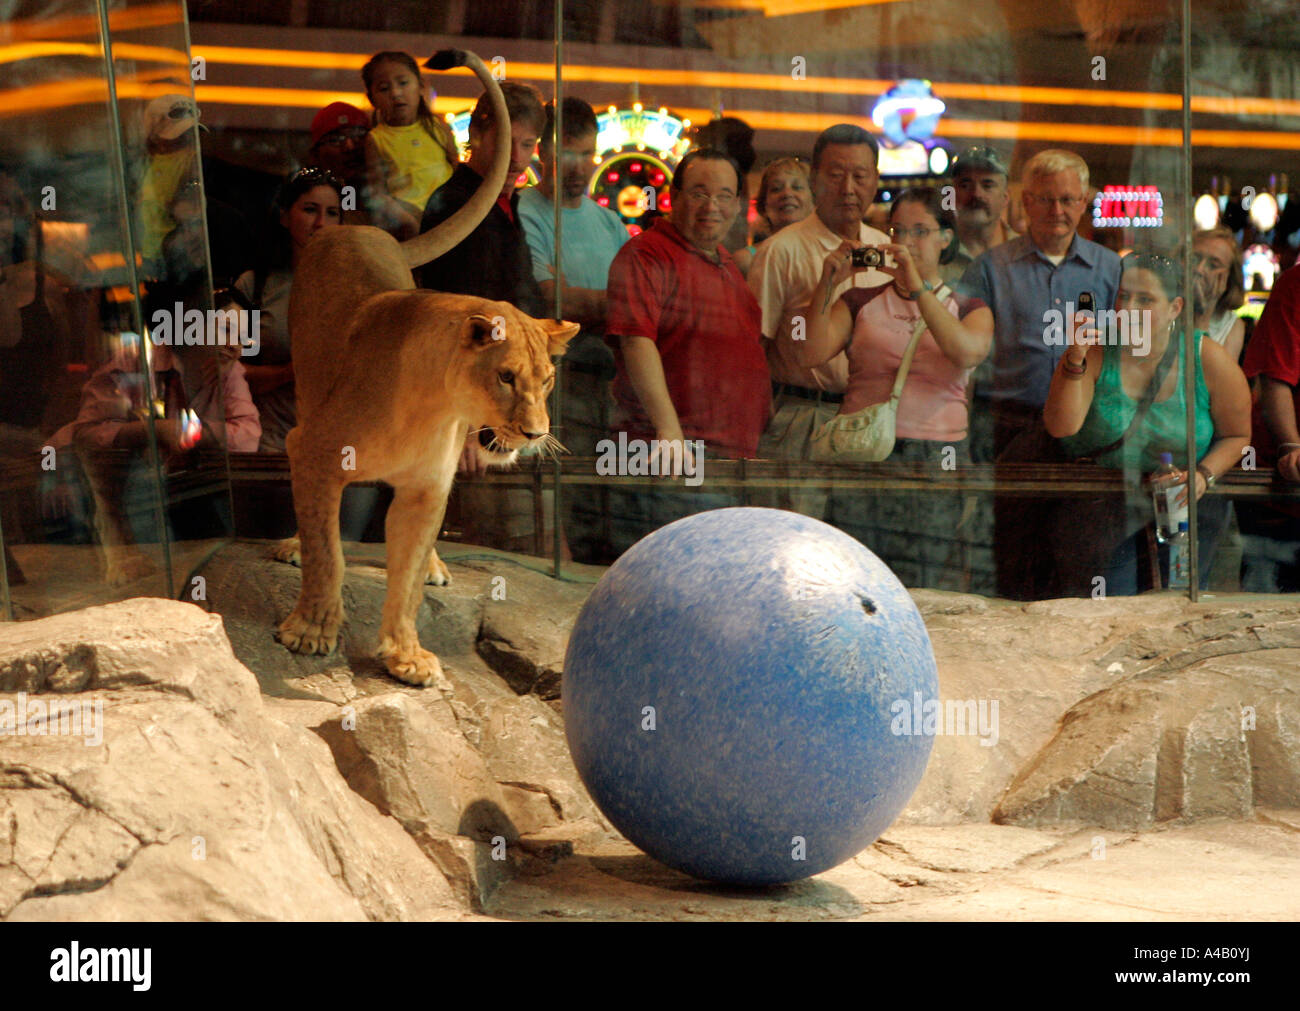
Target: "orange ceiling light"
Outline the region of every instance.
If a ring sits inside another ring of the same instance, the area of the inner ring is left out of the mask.
[[[43,58],[74,56],[97,60],[105,58],[102,47],[97,43],[47,42],[27,42],[0,46],[0,64]],[[118,43],[113,46],[114,59],[127,59],[140,62],[168,63],[188,68],[192,63],[183,50],[167,47],[142,45],[127,43]]]
[[[1013,103],[1148,109],[1177,112],[1182,106],[1182,95],[1166,93],[935,81],[934,90],[946,98]],[[563,69],[566,81],[776,91],[788,90],[791,82],[788,75],[721,71],[705,71],[570,64]],[[198,45],[192,47],[193,55],[203,57],[209,65],[217,63],[330,70],[359,70],[370,57],[366,54]],[[1199,112],[1245,115],[1300,114],[1300,101],[1251,97],[1192,96],[1192,109]],[[892,80],[863,78],[809,77],[800,82],[803,90],[830,94],[871,95],[883,92],[896,83]],[[510,77],[536,81],[554,80],[554,64],[512,60],[508,62]],[[460,73],[471,74],[467,68],[456,68]]]
[[[62,40],[84,37],[99,38],[100,19],[92,14],[66,17],[18,19],[0,22],[0,45],[42,39]],[[120,32],[182,23],[181,3],[179,2],[144,5],[112,11],[109,15],[110,31]]]
[[[900,2],[909,2],[909,0],[692,0],[692,6],[705,8],[732,9],[762,11],[764,17],[775,17],[818,12],[828,10],[877,5]]]
[[[299,50],[237,47],[206,45],[195,45],[190,48],[193,55],[204,59],[209,65],[220,63],[243,65],[287,67],[306,69],[360,70],[370,58],[370,54],[339,53]]]

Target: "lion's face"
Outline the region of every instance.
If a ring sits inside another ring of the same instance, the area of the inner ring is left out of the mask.
[[[550,358],[563,353],[568,341],[578,332],[578,324],[535,319],[504,303],[489,303],[497,312],[472,314],[466,318],[462,348],[469,358],[468,368],[473,405],[471,432],[477,431],[480,456],[485,463],[502,466],[512,463],[521,449],[553,443],[546,403],[555,383],[555,368]]]

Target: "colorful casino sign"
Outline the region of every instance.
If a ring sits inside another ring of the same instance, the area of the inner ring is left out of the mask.
[[[930,81],[919,79],[905,79],[897,82],[876,101],[871,112],[871,120],[881,132],[883,141],[879,152],[878,169],[880,177],[923,177],[945,175],[950,163],[950,152],[934,136],[941,118],[946,109],[945,103],[934,94]]]
[[[631,233],[636,235],[641,229],[641,221],[648,211],[666,212],[672,208],[669,187],[673,169],[689,148],[690,142],[684,135],[691,121],[673,116],[663,107],[651,113],[638,102],[623,110],[613,106],[598,117],[597,168],[589,185],[589,192],[594,200],[618,213]]]
[[[1093,199],[1093,227],[1098,228],[1133,228],[1160,227],[1163,223],[1163,198],[1157,186],[1129,186],[1107,185]]]
[[[595,201],[617,212],[634,235],[640,231],[639,221],[649,211],[669,211],[671,204],[669,189],[673,169],[691,145],[685,135],[691,121],[673,116],[664,108],[648,112],[638,101],[629,108],[610,107],[598,117],[596,166],[587,190]],[[468,127],[471,113],[467,111],[446,117],[453,131],[463,160],[468,159]],[[535,185],[539,179],[540,164],[535,158],[520,182],[520,186]]]

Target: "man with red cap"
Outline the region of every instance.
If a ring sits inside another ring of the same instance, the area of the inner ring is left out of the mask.
[[[352,224],[369,223],[365,208],[364,191],[366,180],[365,139],[370,127],[370,116],[359,108],[344,102],[334,102],[321,109],[314,117],[311,126],[312,145],[307,158],[307,163],[326,169],[344,182],[343,209],[346,213],[345,222]]]

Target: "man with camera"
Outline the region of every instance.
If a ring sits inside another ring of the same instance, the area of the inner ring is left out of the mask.
[[[862,223],[875,199],[879,179],[877,169],[878,145],[867,131],[849,124],[838,124],[825,130],[815,142],[812,158],[812,184],[816,211],[803,220],[780,230],[757,249],[747,280],[759,304],[774,394],[774,416],[759,444],[759,456],[805,461],[813,432],[836,414],[848,379],[847,361],[842,353],[822,366],[807,368],[799,365],[795,342],[806,338],[806,309],[828,254],[848,238],[872,247],[890,242],[883,233]],[[890,276],[874,269],[856,273],[836,287],[831,296],[833,301],[851,286],[871,287],[889,283]],[[818,517],[824,509],[826,493],[802,494],[799,503],[780,503]],[[864,256],[879,252],[873,249],[860,251]]]

